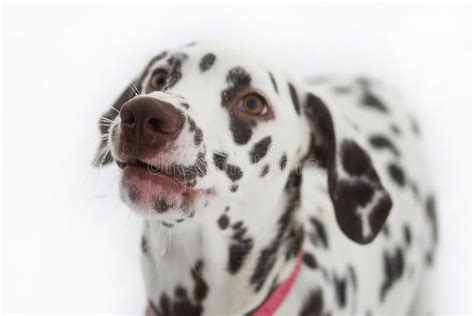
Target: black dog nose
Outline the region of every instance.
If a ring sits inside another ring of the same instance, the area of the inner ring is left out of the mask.
[[[141,96],[133,99],[125,103],[122,107],[120,113],[122,131],[127,138],[131,138],[142,144],[155,145],[163,145],[176,138],[183,126],[185,119],[183,114],[170,104],[151,97]]]

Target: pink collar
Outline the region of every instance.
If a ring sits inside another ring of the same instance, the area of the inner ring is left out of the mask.
[[[292,272],[288,278],[275,289],[272,293],[258,308],[258,309],[251,313],[251,316],[272,316],[287,297],[289,293],[295,282],[302,265],[302,252],[297,257],[295,266]]]
[[[288,278],[278,286],[264,302],[259,306],[257,310],[253,311],[249,316],[272,316],[287,297],[296,280],[296,279],[301,268],[303,256],[301,252],[297,257],[295,266],[292,272]],[[152,302],[150,301],[146,311],[146,316],[158,316],[159,314],[156,309]]]

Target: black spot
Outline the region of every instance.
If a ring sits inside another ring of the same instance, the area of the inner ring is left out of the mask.
[[[310,231],[309,234],[309,238],[311,242],[314,246],[321,246],[324,248],[328,248],[328,242],[327,235],[326,231],[322,222],[317,219],[311,216],[310,221],[314,229],[314,230]]]
[[[387,107],[384,105],[380,99],[367,89],[363,92],[362,97],[361,104],[364,106],[377,110],[384,113],[387,113],[388,111]]]
[[[404,256],[401,248],[397,247],[394,254],[392,256],[387,252],[384,253],[384,274],[385,272],[384,280],[381,287],[380,294],[380,299],[383,303],[388,290],[394,285],[394,283],[402,277],[404,270],[405,263],[404,262]]]
[[[155,211],[156,211],[159,213],[163,213],[167,211],[173,206],[171,201],[168,199],[164,197],[157,197],[156,199],[155,197],[154,207]]]
[[[131,202],[132,202],[136,203],[139,199],[140,195],[139,191],[136,187],[132,186],[128,188],[128,196]]]
[[[163,90],[168,90],[173,87],[179,82],[182,77],[182,66],[183,62],[189,57],[185,54],[178,54],[175,56],[170,57],[167,61],[171,66],[171,70],[169,73],[168,80],[166,85]]]
[[[392,202],[389,195],[384,194],[379,200],[375,206],[373,207],[369,216],[369,222],[374,238],[378,232],[385,222],[385,221],[392,206]]]
[[[185,102],[179,104],[181,105],[181,106],[186,109],[190,109],[188,108],[190,107],[188,103],[183,103]]]
[[[149,63],[147,68],[158,62],[163,59],[163,58],[167,56],[167,53],[168,52],[164,51],[162,52],[158,55],[153,58]]]
[[[344,169],[349,175],[358,176],[371,173],[372,171],[372,165],[369,157],[367,153],[353,141],[349,140],[343,140],[340,147],[341,149],[341,159]]]
[[[175,61],[176,60],[174,56],[170,56],[167,60],[166,62],[170,65],[172,65]]]
[[[250,86],[251,78],[249,74],[241,67],[233,67],[228,73],[226,80],[228,86],[221,94],[222,105],[225,106],[239,94]],[[245,118],[231,111],[230,113],[230,128],[234,141],[239,145],[244,145],[249,141],[252,135],[252,127],[256,126],[257,121],[254,119]]]
[[[303,303],[303,305],[299,312],[299,316],[319,316],[323,314],[323,303],[324,305],[323,297],[322,293],[320,289],[315,289],[317,290],[312,290],[309,294],[305,299]]]
[[[401,167],[393,163],[391,163],[390,165],[389,163],[388,170],[390,175],[393,181],[402,187],[405,185],[405,176],[404,172]]]
[[[204,265],[202,260],[198,260],[196,264],[192,270],[191,269],[191,274],[195,284],[194,291],[194,299],[199,302],[202,302],[207,295],[208,291],[208,286],[206,282],[203,278],[203,265]]]
[[[390,237],[390,232],[389,228],[387,224],[386,223],[383,227],[382,231],[385,237],[386,236],[387,238]]]
[[[333,91],[337,94],[349,94],[351,92],[351,88],[347,86],[338,86],[334,87]]]
[[[357,208],[366,206],[372,198],[374,194],[374,190],[373,186],[364,182],[355,182],[342,180],[338,182],[334,195],[339,198],[332,200],[335,205],[336,218],[341,229],[352,239],[356,240],[361,243],[368,243],[373,239],[381,228],[386,218],[391,207],[391,199],[386,195],[380,198],[378,202],[372,209],[369,216],[369,222],[372,233],[368,236],[363,236],[362,231],[362,224],[360,216],[357,212]],[[338,213],[345,212],[342,214]]]
[[[413,193],[414,197],[418,199],[420,197],[419,192],[418,186],[413,180],[410,184],[410,187]]]
[[[269,164],[265,164],[261,171],[260,176],[262,178],[266,175],[267,175],[269,171],[269,166],[270,168]]]
[[[313,94],[307,94],[304,112],[308,119],[312,130],[311,137],[310,146],[307,157],[305,157],[305,160],[311,159],[317,161],[319,166],[323,168],[328,168],[332,167],[334,163],[335,147],[335,135],[333,123],[331,115],[322,100]],[[315,135],[320,136],[317,144],[315,140]]]
[[[204,72],[210,69],[213,65],[216,59],[216,57],[214,54],[210,53],[207,54],[202,57],[204,58],[202,58],[199,66],[202,72]]]
[[[354,290],[358,289],[357,288],[357,279],[354,267],[351,265],[349,265],[348,268],[349,275],[350,279],[352,282]]]
[[[432,237],[434,242],[437,242],[438,238],[438,225],[436,211],[436,205],[435,201],[434,196],[431,195],[427,198],[425,207],[426,211],[426,215],[427,215],[432,227]]]
[[[415,118],[410,118],[411,122],[413,134],[417,136],[420,135],[420,130],[417,122]]]
[[[173,224],[168,222],[163,221],[159,222],[162,224],[160,225],[166,226],[164,227],[170,228],[174,226]]]
[[[394,124],[392,124],[391,127],[392,132],[396,135],[399,136],[397,135],[401,135],[401,131],[398,125]]]
[[[221,94],[221,99],[223,104],[225,104],[233,99],[241,92],[249,87],[251,81],[251,77],[247,71],[242,68],[237,66],[231,69],[228,73],[226,78],[226,82],[228,86]]]
[[[230,192],[231,192],[233,193],[237,191],[239,186],[237,185],[239,184],[232,184],[230,187]]]
[[[226,165],[228,156],[226,153],[218,152],[217,152],[213,154],[213,160],[215,165],[219,170],[223,171]]]
[[[303,256],[303,261],[305,265],[312,269],[316,269],[318,265],[314,257],[311,253],[305,252]]]
[[[235,223],[232,226],[232,227],[234,230],[238,230],[242,228],[243,226],[243,221],[239,221]]]
[[[285,258],[287,261],[292,258],[294,258],[298,256],[301,250],[303,243],[305,235],[304,232],[304,228],[301,226],[297,227],[295,227],[291,230],[289,235],[288,236],[289,241],[287,242],[286,247],[287,248]]]
[[[221,229],[224,230],[228,227],[229,223],[229,218],[228,216],[224,214],[225,215],[221,215],[218,220],[218,224]]]
[[[229,249],[229,254],[228,269],[231,274],[234,274],[238,272],[242,266],[245,258],[250,252],[253,247],[253,240],[247,236],[247,229],[244,227],[242,222],[235,223],[233,226],[234,233],[232,237],[232,243]]]
[[[405,224],[403,227],[403,230],[404,240],[407,246],[410,246],[411,244],[412,239],[411,235],[411,231],[409,226]]]
[[[391,151],[396,157],[400,156],[400,152],[398,150],[394,145],[386,136],[380,135],[372,135],[369,139],[370,144],[375,148],[380,149],[387,149]]]
[[[270,79],[272,83],[274,89],[277,94],[278,94],[278,87],[275,79],[272,73],[270,72],[268,72]]]
[[[339,306],[342,308],[346,305],[347,298],[347,294],[346,292],[347,288],[346,279],[344,278],[340,279],[336,276],[335,275],[334,279],[336,294],[336,298]]]
[[[430,251],[428,251],[425,255],[425,263],[429,266],[431,266],[433,263],[433,253]]]
[[[351,209],[350,204],[354,207],[360,206],[364,207],[370,202],[374,194],[374,190],[372,186],[364,182],[353,182],[344,180],[340,180],[338,184],[338,193],[347,201],[343,204],[347,204],[347,210]]]
[[[199,128],[197,128],[194,135],[194,143],[196,146],[201,144],[203,140],[203,133],[201,129]]]
[[[269,147],[272,141],[271,137],[267,136],[262,139],[256,143],[254,145],[250,152],[250,159],[252,163],[256,163],[266,155]]]
[[[367,153],[353,141],[345,139],[340,144],[342,166],[347,173],[353,177],[359,177],[361,179],[339,180],[334,165],[331,165],[329,176],[329,190],[336,214],[336,218],[339,225],[345,234],[353,240],[359,243],[367,243],[373,240],[381,228],[387,217],[392,206],[391,198],[381,185],[379,178],[373,167],[371,160]],[[363,207],[367,205],[374,195],[376,190],[382,194],[377,203],[370,211],[369,216],[369,221],[371,230],[369,234],[364,236],[362,233],[362,224],[360,216],[357,211],[359,206]]]
[[[356,77],[356,82],[361,86],[364,88],[368,88],[373,82],[372,79],[366,78],[368,77],[361,76],[357,78]]]
[[[175,289],[175,296],[181,297],[183,298],[187,296],[187,292],[185,288],[181,286],[177,286]]]
[[[146,238],[143,234],[141,240],[141,249],[143,253],[147,253],[148,251],[148,243]]]
[[[229,178],[233,181],[236,181],[240,179],[243,175],[243,173],[241,169],[237,166],[231,164],[227,164],[226,167],[226,173]]]
[[[287,85],[289,86],[289,90],[293,105],[298,115],[300,114],[300,105],[297,93],[295,87],[290,83]]]
[[[284,170],[286,166],[288,161],[288,157],[287,157],[286,153],[281,157],[280,162],[280,169],[283,170]]]
[[[230,113],[230,128],[233,138],[234,142],[239,145],[246,145],[251,138],[253,133],[252,128],[257,125],[257,121],[254,119],[244,118],[234,113]]]
[[[202,129],[199,128],[193,119],[188,116],[188,121],[190,126],[189,130],[191,131],[189,132],[194,132],[194,137],[193,139],[196,146],[200,145],[200,144],[203,140],[203,134]]]

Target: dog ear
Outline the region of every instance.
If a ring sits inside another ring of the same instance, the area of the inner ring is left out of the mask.
[[[100,167],[106,165],[113,161],[109,148],[108,141],[107,137],[111,123],[118,115],[123,104],[134,97],[136,94],[136,87],[135,82],[132,82],[122,93],[116,101],[107,112],[104,113],[99,119],[99,127],[101,136],[101,140],[93,162],[93,166]]]
[[[391,197],[382,184],[376,170],[368,153],[364,150],[361,136],[353,126],[339,113],[339,109],[335,107],[329,107],[318,97],[311,93],[305,93],[303,103],[305,116],[309,124],[311,133],[311,142],[309,155],[318,161],[319,166],[327,168],[329,193],[334,207],[337,222],[344,234],[357,243],[364,244],[370,243],[376,236],[381,229],[392,207]]]

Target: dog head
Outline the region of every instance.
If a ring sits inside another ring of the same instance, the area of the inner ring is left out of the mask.
[[[380,229],[391,207],[390,197],[382,185],[367,153],[358,143],[357,137],[335,108],[330,108],[319,98],[302,85],[263,60],[248,53],[211,43],[199,43],[173,50],[165,51],[150,61],[143,71],[122,94],[111,108],[99,119],[103,136],[96,159],[96,165],[103,165],[115,160],[122,170],[121,198],[134,209],[169,226],[179,223],[213,205],[223,208],[231,202],[239,199],[243,217],[248,216],[251,222],[259,221],[263,226],[268,219],[276,217],[269,206],[279,202],[277,198],[283,192],[298,189],[301,181],[293,176],[309,165],[327,169],[329,190],[338,223],[345,234],[359,243],[366,243],[372,240]]]

